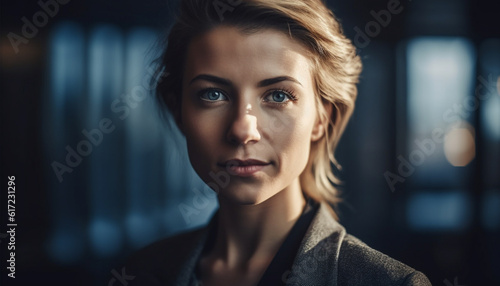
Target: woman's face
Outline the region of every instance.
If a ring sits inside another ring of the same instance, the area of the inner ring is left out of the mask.
[[[319,139],[323,134],[323,129],[317,118],[311,64],[304,47],[284,33],[269,29],[250,34],[244,34],[234,27],[218,27],[194,39],[189,45],[183,80],[182,109],[181,128],[186,137],[190,161],[200,177],[223,198],[241,204],[257,204],[266,200],[286,188],[295,188],[300,189],[299,176],[305,168],[308,161],[311,142]]]

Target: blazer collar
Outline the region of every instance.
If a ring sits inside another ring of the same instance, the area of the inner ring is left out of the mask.
[[[291,271],[283,276],[287,285],[337,285],[338,259],[341,245],[346,233],[345,229],[334,218],[331,209],[326,203],[322,202],[319,207],[318,211],[304,237],[296,255]]]
[[[340,247],[346,233],[345,229],[335,220],[327,203],[321,202],[317,212],[310,225],[305,235],[297,252],[292,268],[283,274],[283,280],[288,285],[337,285],[337,267]],[[207,226],[197,233],[199,238],[195,244],[187,246],[190,251],[180,268],[175,285],[196,285],[192,278],[195,267],[208,237],[208,231],[215,222],[217,212],[211,219]]]

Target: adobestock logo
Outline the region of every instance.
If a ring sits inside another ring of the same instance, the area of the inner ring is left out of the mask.
[[[112,133],[116,128],[115,123],[124,120],[130,116],[134,109],[138,107],[140,103],[147,99],[151,91],[155,89],[157,83],[161,82],[167,75],[165,72],[155,75],[155,70],[150,66],[143,78],[141,85],[137,85],[131,88],[129,92],[123,94],[118,98],[112,101],[110,107],[111,113],[118,117],[119,120],[105,117],[100,119],[98,123],[98,128],[94,128],[89,131],[85,128],[81,132],[84,138],[77,143],[75,149],[69,145],[65,146],[66,153],[65,160],[57,161],[54,160],[51,165],[55,175],[61,184],[63,181],[63,177],[66,173],[70,173],[82,163],[84,157],[88,157],[92,154],[93,150],[101,144],[105,136]],[[156,75],[154,82],[150,80]]]
[[[49,21],[49,17],[52,18],[58,14],[60,10],[60,5],[65,5],[71,0],[49,0],[45,2],[41,0],[37,2],[41,9],[33,14],[31,21],[26,17],[22,17],[21,20],[24,24],[21,29],[21,35],[11,32],[7,36],[16,54],[19,52],[19,46],[22,44],[28,44],[30,39],[34,38],[38,33],[40,28],[46,26]]]
[[[363,30],[357,26],[353,27],[356,34],[354,37],[354,43],[357,48],[361,49],[366,47],[370,44],[371,40],[376,37],[381,33],[382,27],[387,27],[390,23],[392,19],[392,15],[396,15],[401,13],[404,8],[401,4],[399,0],[390,0],[387,4],[387,9],[383,9],[378,12],[371,10],[370,13],[374,20],[367,23],[366,24]]]
[[[201,191],[196,188],[191,190],[194,194],[191,199],[193,201],[178,204],[178,208],[186,224],[188,225],[192,222],[191,217],[202,214],[201,211],[210,206],[210,201],[216,198],[220,191],[220,190],[225,188],[230,184],[231,178],[235,173],[231,171],[231,168],[236,162],[227,165],[225,170],[220,171],[216,173],[212,171],[208,173],[212,181],[207,183]],[[275,118],[269,121],[266,125],[261,127],[261,131],[270,134],[282,132],[281,131],[289,125],[281,118]],[[256,152],[265,152],[265,146],[261,144],[255,144],[254,147]]]
[[[230,12],[234,11],[235,8],[243,2],[243,0],[229,0],[223,1],[219,0],[215,0],[212,4],[217,13],[219,17],[221,22],[224,20],[224,15],[226,12]]]
[[[470,132],[467,128],[463,126],[466,119],[472,115],[479,107],[481,101],[485,101],[491,97],[500,94],[496,87],[498,79],[490,73],[487,78],[480,74],[477,78],[478,84],[475,89],[475,93],[464,98],[461,103],[456,103],[449,107],[442,115],[442,121],[450,127],[446,128],[437,127],[430,131],[426,138],[416,139],[414,143],[415,148],[408,153],[407,159],[401,155],[397,156],[397,172],[385,171],[383,175],[390,190],[394,192],[398,183],[402,184],[415,172],[416,168],[424,164],[426,160],[434,154],[440,147],[444,148],[443,144],[446,143],[447,135],[452,137],[457,134],[465,134],[462,132]],[[453,166],[465,166],[459,164]],[[463,140],[461,135],[459,138]]]

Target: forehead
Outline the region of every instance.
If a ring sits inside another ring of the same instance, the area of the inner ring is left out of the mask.
[[[260,79],[280,75],[286,75],[303,78],[301,80],[311,80],[311,67],[308,50],[299,42],[290,38],[290,36],[280,31],[272,29],[265,29],[250,34],[241,32],[238,28],[221,26],[216,28],[193,39],[188,48],[186,64],[186,78],[201,73],[215,73],[219,76],[243,80]]]

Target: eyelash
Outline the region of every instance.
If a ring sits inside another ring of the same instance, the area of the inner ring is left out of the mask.
[[[228,97],[225,92],[224,93],[221,89],[214,87],[207,87],[197,92],[197,95],[200,100],[203,100],[201,101],[208,104],[212,104],[218,101],[211,101],[202,99],[201,96],[207,92],[212,91],[216,91],[221,93],[225,96]]]
[[[288,97],[290,99],[285,102],[279,102],[267,101],[268,103],[279,107],[283,107],[287,105],[292,102],[296,102],[297,101],[297,97],[294,92],[293,90],[285,88],[277,88],[279,89],[275,89],[267,91],[265,97],[271,96],[273,92],[282,92],[286,94]]]
[[[291,102],[296,102],[298,99],[293,90],[286,88],[276,88],[278,89],[273,89],[266,91],[265,96],[266,97],[270,96],[273,92],[282,92],[286,94],[288,96],[289,100],[285,102],[281,102],[266,101],[266,103],[277,106],[278,107],[283,107],[287,105]],[[205,93],[209,91],[216,91],[221,93],[228,97],[225,92],[218,88],[214,87],[208,87],[199,91],[197,94],[199,98]],[[205,100],[203,101],[209,104],[213,104],[218,101],[211,101]]]

